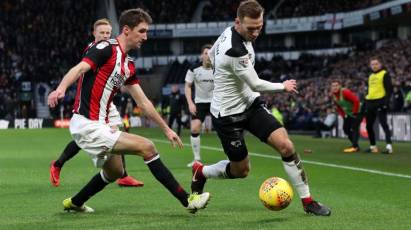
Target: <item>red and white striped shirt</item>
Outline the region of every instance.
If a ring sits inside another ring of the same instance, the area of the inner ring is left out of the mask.
[[[138,78],[137,78],[134,64],[132,60],[121,48],[116,39],[111,39],[106,41],[101,41],[86,49],[82,61],[86,62],[91,66],[91,70],[85,73],[78,81],[78,88],[75,100],[74,108],[74,112],[84,116],[89,119],[98,121],[104,123],[108,123],[108,114],[110,106],[114,96],[119,90],[122,85],[131,85],[140,83]]]

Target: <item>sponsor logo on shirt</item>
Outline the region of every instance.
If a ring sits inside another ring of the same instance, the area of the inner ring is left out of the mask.
[[[112,83],[114,87],[119,88],[124,84],[125,80],[125,79],[124,75],[118,74],[120,73],[115,73],[114,77],[111,80],[111,85]]]

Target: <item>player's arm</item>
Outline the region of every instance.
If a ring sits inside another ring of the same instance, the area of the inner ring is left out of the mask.
[[[151,102],[146,96],[139,84],[133,84],[131,85],[125,85],[126,88],[137,104],[144,112],[147,116],[155,122],[163,131],[166,136],[170,141],[172,144],[174,148],[176,144],[181,148],[183,147],[183,146],[182,142],[176,133],[171,129],[168,126],[164,121]]]
[[[82,61],[68,71],[63,78],[56,90],[53,91],[49,94],[48,99],[48,105],[53,108],[58,104],[58,100],[64,97],[67,88],[69,87],[75,82],[79,79],[79,77],[91,69],[91,66],[86,62]]]
[[[185,88],[184,86],[185,95],[189,109],[189,112],[194,115],[196,114],[196,107],[192,99],[192,83],[194,79],[194,73],[189,69],[186,74],[185,81]]]
[[[288,80],[281,83],[274,83],[260,79],[249,59],[248,54],[241,57],[235,58],[237,57],[231,57],[232,67],[234,74],[247,83],[253,91],[260,92],[277,92],[281,91],[294,92],[298,93],[296,89],[296,80]]]
[[[66,89],[70,86],[82,75],[91,69],[94,71],[101,66],[108,60],[112,53],[112,49],[109,42],[105,41],[102,41],[91,47],[88,51],[84,56],[81,62],[71,69],[69,71],[63,78],[57,89],[49,94],[48,101],[49,106],[53,108],[58,104],[58,100],[64,97]]]
[[[383,83],[386,94],[386,99],[388,104],[391,97],[393,91],[393,87],[391,77],[389,73],[387,71],[386,74],[384,76]]]
[[[357,114],[359,113],[360,103],[359,98],[351,91],[347,89],[344,89],[342,93],[345,100],[349,101],[353,104],[352,111],[353,114]]]

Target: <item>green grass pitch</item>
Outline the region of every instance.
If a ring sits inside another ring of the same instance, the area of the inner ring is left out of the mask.
[[[411,143],[394,143],[394,155],[355,153],[357,154],[344,154],[340,152],[348,144],[348,140],[332,139],[314,139],[304,136],[290,136],[302,158],[309,180],[313,197],[332,208],[332,217],[317,217],[306,215],[303,211],[300,200],[295,196],[290,206],[284,210],[276,212],[265,209],[258,199],[258,190],[261,183],[270,176],[279,176],[288,180],[277,153],[251,136],[247,136],[247,143],[251,156],[251,172],[247,178],[235,180],[209,180],[204,188],[212,194],[212,198],[207,208],[194,215],[189,214],[152,176],[140,157],[126,156],[128,173],[145,182],[144,188],[120,188],[114,183],[86,203],[97,211],[92,214],[65,213],[62,209],[62,200],[75,194],[98,171],[83,151],[66,164],[62,171],[61,187],[52,187],[49,182],[49,165],[51,160],[56,158],[71,139],[67,129],[42,129],[40,130],[0,130],[0,229],[173,229],[411,229]],[[183,150],[173,149],[167,142],[159,129],[133,129],[132,132],[154,139],[163,160],[175,176],[188,191],[192,172],[186,165],[192,158],[191,148],[187,145]],[[202,156],[205,163],[213,163],[225,158],[218,139],[215,134],[203,134],[202,139]],[[185,131],[183,142],[189,144],[189,132]],[[313,153],[304,153],[303,149],[311,149]],[[367,142],[361,142],[363,149],[367,146]],[[379,143],[380,149],[385,145]]]

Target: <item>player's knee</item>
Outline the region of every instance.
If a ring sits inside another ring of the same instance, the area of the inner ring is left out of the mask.
[[[196,134],[200,133],[201,126],[201,122],[192,122],[191,125],[191,133],[198,133]]]
[[[124,169],[121,167],[117,167],[119,168],[112,168],[109,170],[105,170],[104,173],[105,180],[106,180],[111,183],[122,177],[123,177],[124,173]]]
[[[111,174],[111,179],[114,181],[122,177],[123,177],[124,173],[124,169],[122,168],[117,168],[111,172],[112,176]]]
[[[144,158],[145,157],[150,156],[156,154],[157,152],[157,151],[153,142],[149,140],[145,141],[140,147],[140,150]]]
[[[293,143],[288,139],[285,139],[285,140],[279,143],[277,147],[279,151],[282,156],[289,156],[293,154],[295,152],[294,149]]]
[[[191,133],[194,133],[199,134],[200,132],[200,128],[198,127],[192,127],[191,129]]]

